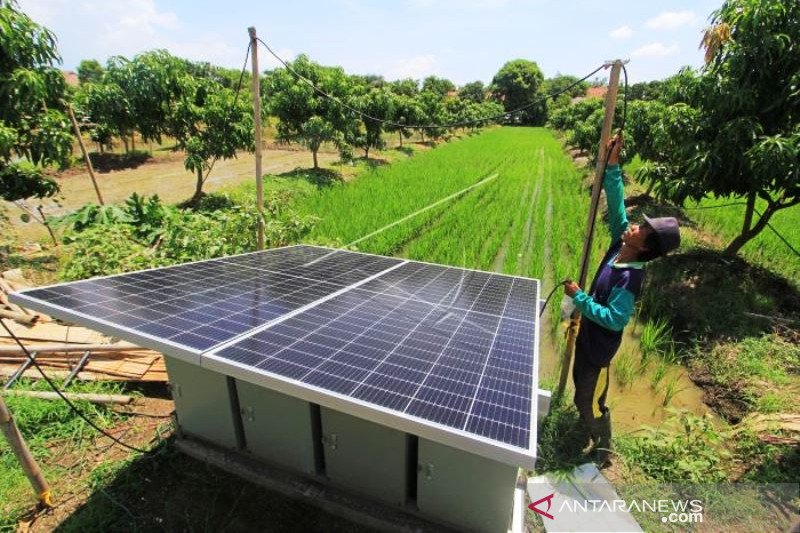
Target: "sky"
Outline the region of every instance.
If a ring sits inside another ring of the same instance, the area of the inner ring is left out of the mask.
[[[701,66],[703,52],[697,48],[710,14],[723,0],[621,0],[605,2],[594,0],[348,0],[215,1],[163,0],[18,0],[22,10],[56,34],[64,69],[75,70],[82,59],[96,59],[103,63],[112,55],[132,56],[148,49],[165,48],[176,56],[241,69],[248,41],[247,28],[252,25],[277,54],[288,60],[303,52],[321,64],[342,66],[350,74],[382,74],[386,79],[421,78],[430,75],[447,77],[459,85],[479,79],[487,84],[506,61],[523,57],[536,62],[547,78],[559,73],[584,76],[608,59],[629,59],[628,70],[631,83],[666,78],[685,65]],[[262,47],[258,57],[261,70],[278,66]]]

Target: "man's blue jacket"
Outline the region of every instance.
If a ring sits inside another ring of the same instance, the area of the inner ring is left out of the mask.
[[[619,347],[622,337],[622,331],[633,313],[635,301],[640,292],[644,274],[643,263],[614,263],[622,246],[622,235],[629,225],[624,204],[624,190],[619,165],[611,165],[606,170],[603,182],[608,207],[607,211],[612,243],[602,260],[588,294],[580,289],[572,299],[582,315],[580,330],[575,347],[594,364],[601,367],[608,365]]]

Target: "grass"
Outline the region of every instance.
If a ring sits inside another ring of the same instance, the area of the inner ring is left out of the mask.
[[[401,159],[390,165],[366,168],[357,180],[346,183],[332,182],[322,186],[315,185],[305,171],[266,177],[267,193],[289,195],[298,213],[319,217],[319,222],[308,237],[309,242],[344,245],[497,173],[498,177],[446,203],[358,244],[358,249],[368,252],[541,278],[575,276],[585,212],[589,200],[581,183],[582,177],[551,132],[541,128],[495,128]],[[236,190],[249,193],[248,185]]]
[[[752,412],[771,413],[788,410],[797,412],[796,395],[800,387],[798,372],[800,365],[800,348],[797,343],[777,333],[772,333],[757,337],[749,337],[737,342],[718,342],[709,349],[698,348],[692,360],[694,371],[703,377],[717,393],[711,400],[712,404],[717,403],[730,419],[737,420]]]
[[[769,222],[775,232],[768,227],[743,247],[740,253],[743,257],[755,264],[766,267],[794,283],[796,287],[800,287],[800,258],[776,235],[775,231],[791,244],[795,250],[800,250],[800,241],[797,237],[796,229],[800,224],[800,206],[795,206],[777,212]],[[739,205],[714,208],[709,208],[743,200],[727,198],[705,200],[696,206],[687,206],[687,214],[706,231],[713,234],[726,244],[733,240],[739,233],[744,219],[745,206]],[[756,208],[760,213],[766,209],[766,203],[760,199],[756,203]],[[691,207],[703,207],[703,209],[695,209]],[[756,213],[753,220],[757,220],[758,215]]]
[[[45,477],[50,480],[63,476],[69,468],[63,464],[72,462],[90,447],[96,433],[74,414],[65,403],[12,395],[7,395],[4,399],[33,455],[43,468]],[[23,510],[27,509],[35,498],[15,457],[5,439],[0,439],[0,528],[16,524],[17,518]],[[109,409],[85,402],[76,402],[77,406],[103,428],[109,428],[122,417]],[[117,394],[122,390],[120,385],[103,382],[75,383],[70,386],[70,392]],[[14,389],[50,390],[45,383],[26,380],[15,385]]]

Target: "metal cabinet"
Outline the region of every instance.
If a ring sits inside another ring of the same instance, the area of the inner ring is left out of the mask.
[[[319,407],[302,400],[242,381],[237,380],[236,386],[246,449],[255,456],[282,467],[307,475],[315,475],[318,469],[315,446],[319,447],[319,435],[315,428],[319,411]]]
[[[237,431],[239,415],[231,401],[233,395],[232,384],[233,380],[221,374],[204,369],[196,365],[165,355],[164,359],[168,371],[170,387],[175,405],[179,425],[182,432],[220,446],[233,449],[239,446]]]
[[[497,533],[507,531],[511,518],[518,468],[421,438],[418,449],[417,504],[420,512],[464,530]]]
[[[392,505],[402,505],[406,504],[409,473],[408,455],[410,438],[405,433],[349,415],[321,407],[322,439],[324,454],[325,472],[331,483]]]

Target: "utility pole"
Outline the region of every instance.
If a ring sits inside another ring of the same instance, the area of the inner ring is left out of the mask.
[[[100,206],[105,204],[101,195],[94,171],[91,161],[83,141],[78,123],[76,119],[71,105],[67,105],[67,111],[77,138],[80,148],[97,196]]]
[[[260,84],[258,62],[258,44],[256,31],[256,27],[249,27],[248,31],[250,38],[250,48],[252,63],[252,94],[254,115],[255,153],[255,163],[257,208],[259,213],[258,224],[257,249],[262,251],[264,247],[263,193],[262,162],[262,142]]]
[[[606,163],[607,144],[611,136],[611,132],[616,105],[620,74],[623,63],[621,60],[615,60],[611,65],[611,70],[605,102],[605,114],[602,127],[594,178],[591,200],[583,249],[578,285],[585,289],[591,253],[596,218]],[[562,395],[565,390],[576,342],[580,321],[580,312],[576,310],[571,317],[567,333],[567,342],[563,356],[560,377],[556,396]]]
[[[51,496],[49,487],[38,465],[32,455],[22,435],[20,434],[12,416],[6,405],[2,396],[0,394],[0,427],[11,448],[36,494],[40,504],[45,507],[52,507]]]

